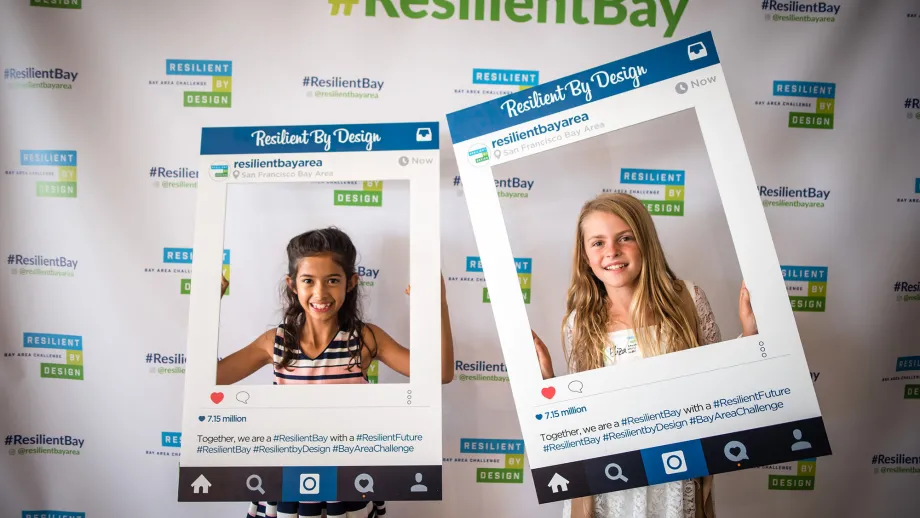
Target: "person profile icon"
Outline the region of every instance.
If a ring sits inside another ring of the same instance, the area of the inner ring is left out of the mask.
[[[809,442],[801,440],[802,438],[802,433],[798,428],[793,431],[794,438],[798,441],[794,443],[791,448],[792,451],[796,451],[803,450],[811,448],[811,444]]]
[[[423,477],[421,473],[415,473],[415,479],[417,484],[413,485],[410,490],[412,492],[427,492],[427,487],[421,483]]]

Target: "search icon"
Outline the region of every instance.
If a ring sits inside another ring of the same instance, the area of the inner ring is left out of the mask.
[[[262,487],[262,480],[260,476],[253,474],[248,477],[246,483],[248,489],[252,491],[259,491],[264,496],[265,492]],[[254,486],[251,482],[255,481]]]
[[[572,392],[582,393],[583,385],[584,384],[580,381],[576,380],[573,381],[568,384],[568,389]]]
[[[605,474],[609,480],[621,480],[624,482],[628,482],[628,479],[622,474],[622,469],[617,463],[611,463],[606,466],[605,470]],[[616,468],[616,476],[612,476],[610,472],[610,468]]]

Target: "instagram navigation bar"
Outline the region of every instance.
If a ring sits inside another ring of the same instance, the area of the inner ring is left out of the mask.
[[[200,502],[263,501],[268,502],[291,501],[344,501],[348,502],[385,501],[442,500],[442,467],[438,465],[418,466],[375,466],[221,467],[180,467],[178,502]]]
[[[716,474],[831,455],[831,451],[822,418],[818,417],[689,441],[535,469],[531,470],[539,503],[546,503],[701,477]]]

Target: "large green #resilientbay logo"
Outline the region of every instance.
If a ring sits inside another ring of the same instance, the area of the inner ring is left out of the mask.
[[[594,0],[593,8],[585,6],[583,0],[557,0],[553,2],[549,0],[429,0],[364,0],[366,17],[375,17],[379,14],[394,18],[422,19],[428,16],[437,20],[459,19],[465,21],[499,21],[506,20],[517,23],[546,23],[565,24],[571,22],[581,25],[618,25],[627,22],[635,27],[658,27],[662,22],[666,26],[663,37],[671,38],[690,0]],[[350,16],[362,0],[329,0],[331,16]]]

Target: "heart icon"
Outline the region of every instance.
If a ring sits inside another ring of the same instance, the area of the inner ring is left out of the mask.
[[[223,399],[225,395],[221,392],[215,392],[210,395],[210,399],[216,404],[220,403]]]
[[[536,416],[535,416],[538,421],[542,419],[542,414],[536,414]]]
[[[199,416],[199,421],[203,422],[205,420],[205,416]]]
[[[546,398],[551,400],[554,396],[556,391],[554,387],[546,387],[541,390],[541,394]]]

